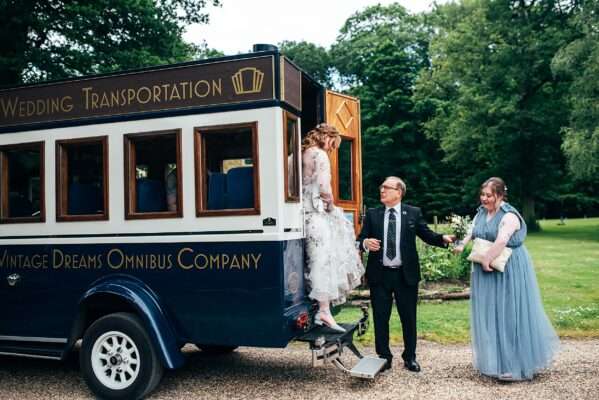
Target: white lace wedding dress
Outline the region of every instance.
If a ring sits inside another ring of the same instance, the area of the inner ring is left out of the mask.
[[[309,297],[318,301],[329,301],[334,305],[344,303],[349,292],[360,284],[361,277],[364,273],[364,269],[358,253],[355,247],[355,236],[352,224],[343,216],[343,210],[333,205],[330,162],[326,152],[318,147],[310,147],[304,151],[302,156],[303,176],[303,184],[302,193],[305,210],[305,225],[307,269],[307,277],[310,288]]]

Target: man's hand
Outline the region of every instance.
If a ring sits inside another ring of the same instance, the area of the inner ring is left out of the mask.
[[[447,244],[453,243],[456,239],[456,236],[454,235],[443,235],[443,242]]]
[[[363,241],[363,243],[364,247],[370,251],[376,251],[380,250],[380,245],[381,241],[377,239],[372,238],[368,238]]]

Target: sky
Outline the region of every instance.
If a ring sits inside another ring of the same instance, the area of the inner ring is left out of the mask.
[[[410,12],[415,13],[431,9],[433,0],[291,0],[222,0],[222,7],[207,7],[211,22],[206,25],[191,25],[183,37],[186,41],[198,44],[205,40],[210,48],[222,51],[227,55],[250,52],[254,43],[278,44],[283,41],[307,41],[327,48],[333,43],[345,21],[357,11],[362,10],[368,6],[378,4],[387,5],[397,1]],[[448,0],[437,0],[437,3],[444,3]]]

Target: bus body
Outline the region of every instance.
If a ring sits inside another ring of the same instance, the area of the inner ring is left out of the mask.
[[[358,100],[327,91],[276,50],[271,48],[244,55],[0,90],[0,305],[0,354],[58,359],[64,359],[81,338],[82,371],[88,384],[101,398],[141,398],[158,383],[162,369],[182,366],[181,346],[191,342],[206,350],[225,351],[240,346],[283,347],[311,328],[312,305],[305,295],[300,137],[322,120],[338,126],[344,140],[338,154],[332,155],[334,191],[339,204],[357,227],[361,203],[359,109]]]

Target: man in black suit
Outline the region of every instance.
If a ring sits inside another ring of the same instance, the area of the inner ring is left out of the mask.
[[[406,185],[399,177],[390,176],[379,186],[380,200],[384,207],[370,209],[366,214],[358,241],[362,249],[369,252],[366,273],[366,277],[369,284],[373,313],[376,351],[379,357],[388,359],[384,369],[391,368],[393,356],[389,347],[389,321],[394,297],[402,326],[404,345],[402,356],[405,368],[418,373],[421,369],[416,359],[416,308],[418,296],[418,284],[421,278],[419,260],[416,247],[416,235],[428,244],[444,248],[453,241],[453,236],[437,234],[428,227],[419,208],[404,204],[401,201],[406,192]]]

